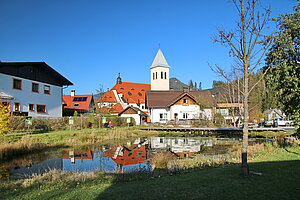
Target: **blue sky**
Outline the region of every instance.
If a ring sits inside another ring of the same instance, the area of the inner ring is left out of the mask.
[[[219,79],[209,68],[208,63],[217,64],[225,68],[231,65],[232,59],[228,57],[228,49],[213,42],[212,37],[217,33],[216,28],[221,27],[228,30],[232,29],[237,18],[233,5],[226,0],[92,0],[0,0],[0,19],[1,28],[0,35],[0,61],[44,61],[75,84],[66,89],[64,93],[68,94],[70,89],[75,89],[77,94],[95,93],[102,86],[105,90],[114,86],[119,71],[124,82],[150,83],[150,73],[149,68],[155,56],[159,44],[171,68],[171,77],[175,77],[186,83],[191,79],[199,84],[200,80],[204,89],[211,88],[213,80]],[[297,0],[261,0],[261,5],[272,8],[272,17],[291,12]]]

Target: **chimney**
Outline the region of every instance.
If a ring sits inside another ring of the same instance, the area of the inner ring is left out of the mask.
[[[75,90],[71,90],[71,97],[74,97],[75,95]]]

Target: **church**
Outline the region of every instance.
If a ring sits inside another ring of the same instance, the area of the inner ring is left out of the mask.
[[[200,119],[211,120],[212,118],[215,107],[215,97],[211,90],[190,91],[187,85],[186,85],[175,78],[170,78],[170,67],[160,48],[158,51],[150,67],[150,76],[151,82],[150,84],[126,82],[123,82],[119,74],[115,85],[98,100],[98,108],[113,115],[118,115],[122,117],[133,117],[138,125],[148,122],[153,123],[166,123],[170,121],[179,121]]]

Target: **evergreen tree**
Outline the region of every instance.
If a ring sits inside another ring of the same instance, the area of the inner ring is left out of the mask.
[[[190,90],[192,90],[194,87],[193,81],[191,80],[190,80],[188,85]]]
[[[199,86],[198,90],[202,90],[202,82],[199,82]]]
[[[283,111],[287,114],[293,119],[299,121],[300,119],[300,73],[300,5],[300,1],[298,0],[297,4],[294,8],[294,13],[282,15],[275,20],[276,23],[279,30],[276,35],[275,42],[267,55],[266,64],[265,70],[270,70],[266,78],[267,87],[271,93],[275,93],[277,99],[280,104]]]

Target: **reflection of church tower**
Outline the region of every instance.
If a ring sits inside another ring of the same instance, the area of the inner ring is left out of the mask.
[[[151,70],[151,90],[157,90],[168,91],[169,89],[169,69],[170,67],[167,62],[161,50],[159,48],[158,51],[154,60],[150,68]]]

